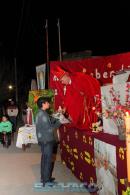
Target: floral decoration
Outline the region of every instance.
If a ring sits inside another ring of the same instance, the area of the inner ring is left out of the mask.
[[[105,107],[100,113],[99,109],[97,109],[95,110],[100,119],[103,115],[106,119],[112,119],[116,126],[117,126],[119,133],[119,134],[123,134],[121,135],[125,136],[125,128],[126,130],[125,124],[125,120],[126,112],[130,114],[130,83],[126,83],[125,96],[125,100],[123,104],[121,101],[121,99],[119,91],[115,91],[113,87],[111,87],[109,91],[110,95],[110,101],[109,103],[107,97],[102,97],[102,101],[104,101],[105,105]],[[123,139],[125,139],[124,137]]]
[[[111,99],[111,103],[110,105],[107,101],[107,98],[105,97],[103,97],[103,101],[105,101],[107,107],[102,111],[103,116],[105,116],[105,118],[109,118],[113,120],[115,123],[117,127],[122,126],[124,129],[125,127],[125,119],[124,121],[125,117],[127,111],[128,112],[130,113],[130,83],[127,83],[126,86],[126,90],[125,103],[123,104],[121,103],[120,96],[119,92],[116,92],[112,86],[110,90],[111,91],[109,91]]]

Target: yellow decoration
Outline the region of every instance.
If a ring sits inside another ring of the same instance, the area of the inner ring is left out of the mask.
[[[130,115],[127,111],[126,113],[125,119],[126,131],[126,153],[127,167],[127,173],[128,181],[130,184]]]
[[[127,187],[126,191],[122,191],[122,195],[130,195],[130,187]],[[125,185],[125,188],[127,186],[126,181],[128,180],[124,179],[120,179],[120,183],[123,185]]]
[[[85,135],[83,135],[83,142],[86,143],[87,143],[87,140]]]
[[[126,189],[127,195],[130,195],[130,187],[127,187],[127,191]]]
[[[80,180],[83,180],[83,173],[81,171],[79,176]]]
[[[93,177],[90,177],[90,183],[94,183],[94,181]]]
[[[102,131],[103,129],[103,128],[100,123],[101,123],[100,120],[99,122],[93,123],[92,124],[92,132],[93,132],[97,133]]]
[[[89,137],[89,144],[92,145],[93,145],[92,139],[93,138]]]
[[[65,165],[66,165],[65,161],[62,161],[62,164]]]
[[[70,162],[71,166],[71,170],[74,171],[75,170],[74,163],[73,161]]]
[[[80,156],[82,160],[83,158],[83,153],[81,151]]]
[[[124,154],[124,150],[121,146],[119,149],[119,157],[122,161],[123,160],[125,159]]]
[[[76,153],[78,153],[78,152],[77,148],[75,148],[72,150]]]
[[[90,164],[91,164],[91,158],[90,160],[91,156],[90,153],[85,151],[85,158],[84,158],[87,163]]]
[[[69,145],[66,145],[66,149],[68,153],[69,151]]]
[[[127,195],[127,191],[122,191],[122,195]]]
[[[120,183],[123,185],[125,185],[125,179],[120,179]]]
[[[78,159],[78,152],[77,148],[74,148],[73,151],[74,154],[73,154],[76,159]]]
[[[129,133],[130,129],[130,116],[128,112],[126,112],[125,120],[126,132],[127,133]],[[129,134],[126,134],[126,136],[129,136]]]
[[[91,163],[94,168],[95,164],[95,163],[93,158],[92,157]]]
[[[74,159],[75,157],[78,161],[78,155],[74,154]]]

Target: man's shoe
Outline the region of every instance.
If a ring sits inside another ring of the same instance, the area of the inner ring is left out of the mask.
[[[54,182],[55,178],[53,177],[52,176],[48,182]],[[43,179],[41,179],[40,182],[43,183]]]
[[[49,182],[42,182],[42,186],[45,187],[49,186],[47,187],[53,187],[56,183],[57,182],[53,182],[47,181]]]
[[[40,182],[43,183],[43,179],[41,179]]]
[[[50,182],[53,182],[55,179],[56,178],[52,177],[50,178]]]
[[[44,188],[46,183],[45,182],[41,182],[43,186]]]

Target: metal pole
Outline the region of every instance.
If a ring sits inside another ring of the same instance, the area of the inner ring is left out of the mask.
[[[62,57],[61,46],[61,38],[60,25],[60,20],[58,19],[57,25],[58,29],[58,33],[59,47],[59,55],[60,61],[62,61]]]
[[[46,19],[45,30],[46,28],[46,51],[47,57],[46,55],[47,60],[46,58],[47,61],[47,65],[49,62],[49,50],[48,37],[48,19]]]
[[[50,74],[50,68],[49,55],[49,49],[48,36],[48,19],[46,19],[45,29],[46,31],[46,58],[47,64],[46,68],[47,74],[46,73],[47,77],[47,88],[49,88],[49,84]]]
[[[15,73],[15,98],[17,104],[18,102],[18,92],[17,79],[17,69],[16,56],[14,59]]]

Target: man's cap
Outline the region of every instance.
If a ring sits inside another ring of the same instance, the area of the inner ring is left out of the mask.
[[[55,75],[59,80],[66,74],[66,70],[65,72],[61,67],[57,66],[55,70],[52,71],[53,75]]]

